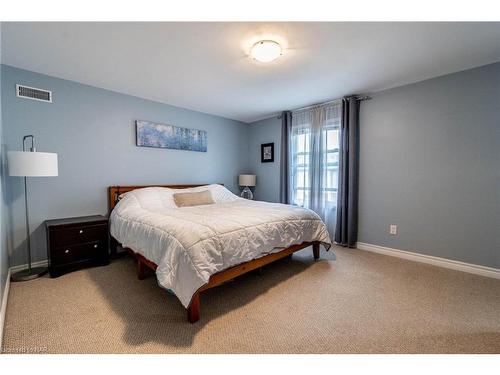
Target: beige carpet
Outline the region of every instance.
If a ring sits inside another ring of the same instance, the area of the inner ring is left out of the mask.
[[[3,349],[8,352],[22,351],[60,353],[466,353],[478,352],[500,353],[500,281],[361,251],[335,248],[337,260],[323,252],[321,261],[314,263],[310,249],[305,249],[293,257],[265,267],[263,275],[250,274],[201,295],[202,319],[193,325],[186,321],[185,311],[176,298],[158,287],[154,277],[141,281],[136,279],[134,262],[129,258],[122,258],[105,267],[82,270],[54,279],[48,277],[25,283],[12,283],[7,311]]]

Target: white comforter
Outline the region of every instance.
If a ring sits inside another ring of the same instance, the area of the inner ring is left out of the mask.
[[[311,210],[287,205],[246,200],[236,196],[220,185],[208,185],[208,186],[181,191],[193,191],[210,190],[216,203],[207,205],[177,208],[173,202],[172,195],[177,190],[162,188],[147,188],[133,191],[125,194],[113,211],[110,218],[110,234],[123,245],[141,254],[158,265],[156,272],[157,278],[160,285],[173,291],[185,307],[189,305],[192,295],[203,285],[207,283],[211,275],[238,264],[278,251],[283,248],[306,241],[321,241],[328,250],[331,245],[330,237],[324,224],[318,215]]]

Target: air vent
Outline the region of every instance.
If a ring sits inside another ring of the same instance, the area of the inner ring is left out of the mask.
[[[20,85],[16,85],[16,92],[18,97],[40,101],[52,103],[52,93],[51,91]]]

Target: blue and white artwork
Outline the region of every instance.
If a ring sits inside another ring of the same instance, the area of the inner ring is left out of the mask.
[[[207,132],[203,130],[200,130],[185,128],[139,120],[136,120],[136,146],[165,148],[172,149],[193,151],[206,152],[207,150]]]

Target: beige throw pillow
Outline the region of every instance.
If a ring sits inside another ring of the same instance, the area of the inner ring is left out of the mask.
[[[173,194],[173,198],[175,203],[178,207],[185,207],[201,205],[213,204],[214,202],[210,191],[206,190],[199,192],[181,193],[177,193]]]

